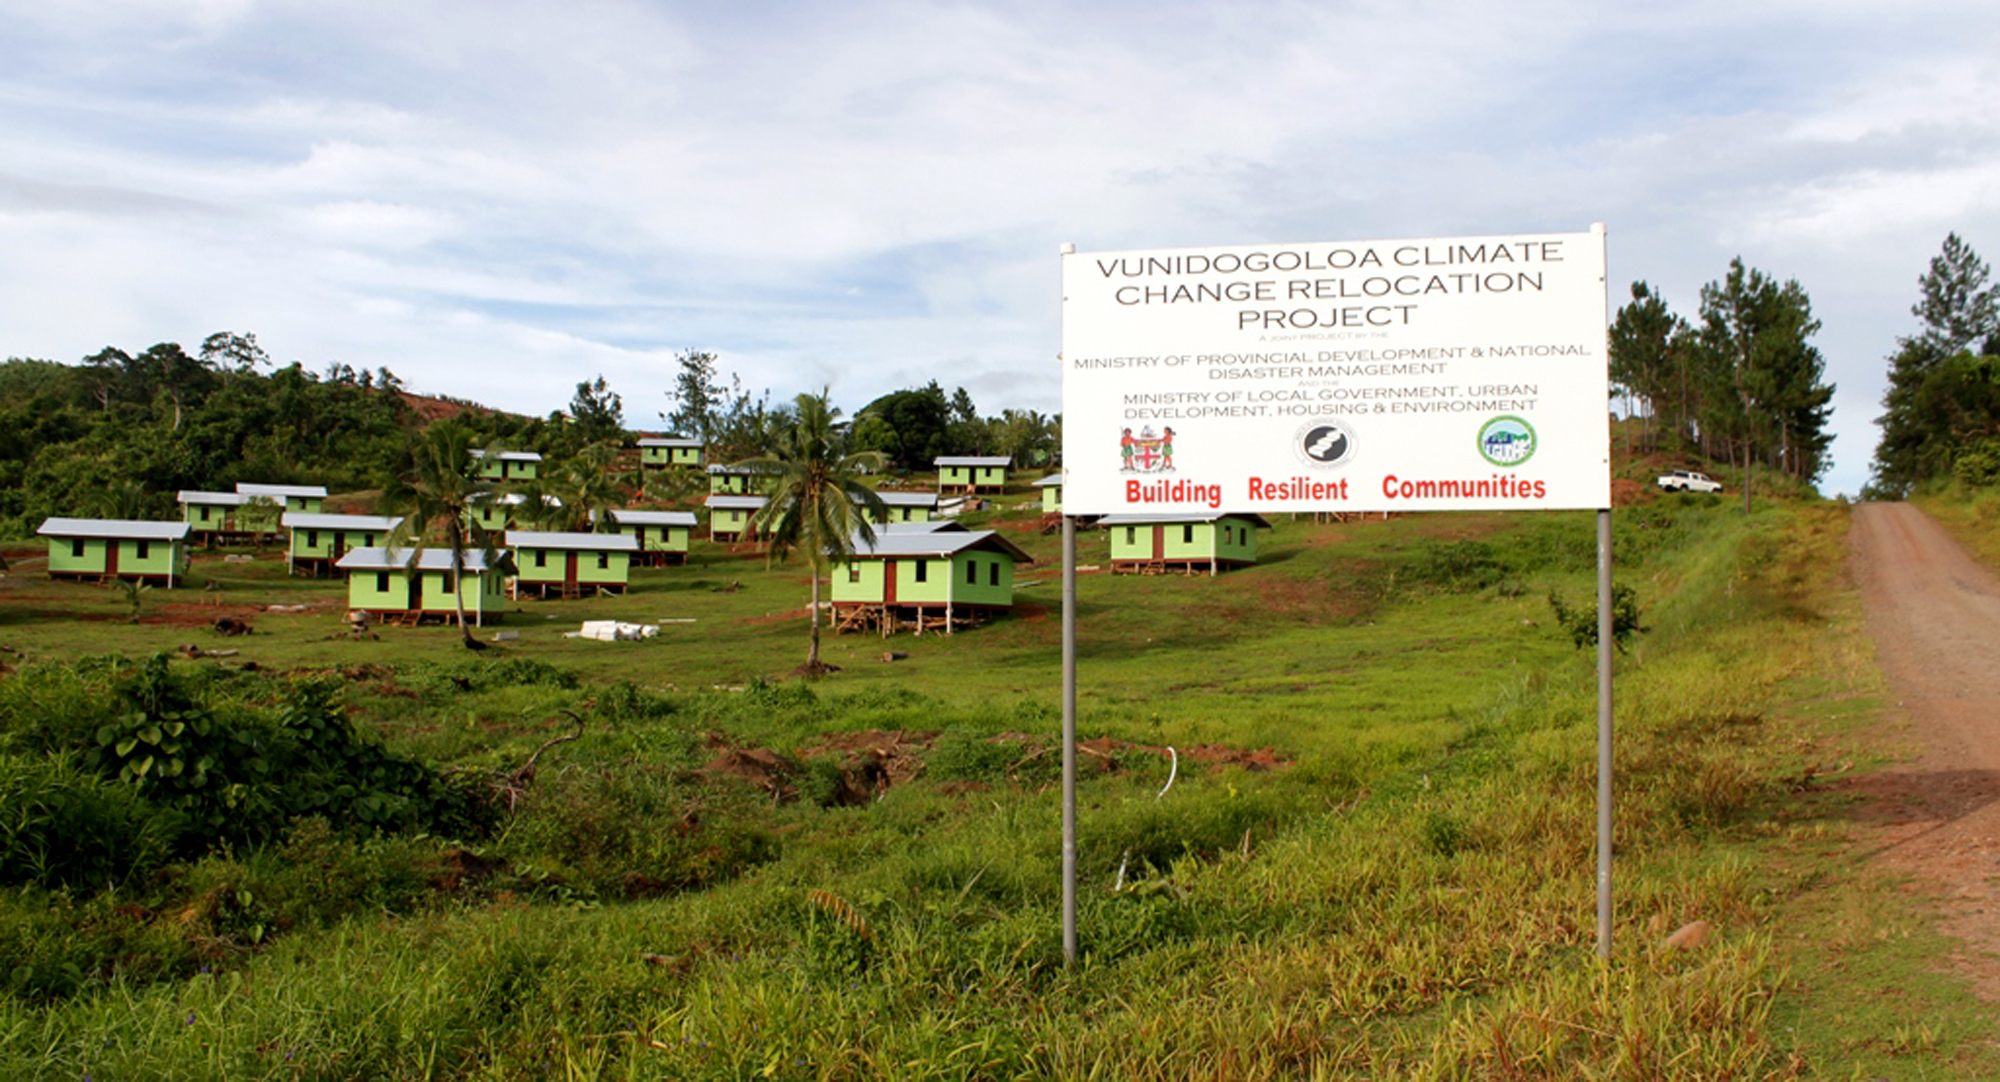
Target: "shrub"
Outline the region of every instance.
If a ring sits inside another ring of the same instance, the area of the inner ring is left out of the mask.
[[[143,799],[133,787],[105,780],[82,771],[57,758],[0,754],[0,884],[34,883],[46,887],[97,888],[154,868],[165,860],[182,826],[178,816]]]

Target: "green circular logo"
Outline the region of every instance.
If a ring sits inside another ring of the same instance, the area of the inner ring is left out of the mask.
[[[1478,446],[1482,457],[1495,466],[1512,467],[1520,465],[1532,457],[1537,448],[1538,440],[1534,428],[1522,417],[1511,415],[1503,415],[1487,421],[1478,432]]]

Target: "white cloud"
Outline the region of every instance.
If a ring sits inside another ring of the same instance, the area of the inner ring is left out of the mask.
[[[1872,386],[1926,258],[1949,228],[1998,250],[2000,17],[1968,0],[1908,4],[1890,21],[1872,3],[1703,3],[1617,9],[1581,0],[1528,3],[968,4],[701,6],[638,3],[440,5],[134,1],[83,8],[0,2],[0,118],[11,134],[0,146],[1,350],[72,360],[109,342],[134,346],[226,328],[256,332],[281,355],[393,368],[417,385],[540,413],[565,403],[575,382],[603,371],[634,406],[659,397],[676,346],[716,347],[749,384],[787,394],[827,382],[845,404],[930,378],[971,388],[983,407],[1057,408],[1055,243],[1110,247],[1611,227],[1615,300],[1632,277],[1654,280],[1684,312],[1732,255],[1807,285],[1828,323],[1822,342],[1842,381],[1840,471],[1858,478],[1871,446]]]

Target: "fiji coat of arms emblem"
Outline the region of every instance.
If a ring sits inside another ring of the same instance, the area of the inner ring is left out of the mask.
[[[1120,442],[1121,458],[1121,472],[1173,472],[1174,434],[1173,427],[1166,427],[1162,433],[1156,434],[1151,426],[1147,425],[1135,436],[1130,427],[1123,428]]]

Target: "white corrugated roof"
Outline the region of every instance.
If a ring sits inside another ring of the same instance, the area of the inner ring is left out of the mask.
[[[1059,473],[1044,477],[1034,482],[1034,486],[1052,486],[1064,484],[1066,474]]]
[[[451,553],[448,548],[428,547],[419,552],[412,548],[389,549],[381,547],[365,547],[350,550],[335,563],[336,568],[351,570],[399,571],[407,569],[415,556],[419,571],[448,571],[451,565]],[[468,550],[461,555],[461,567],[468,572],[479,573],[487,570],[484,552],[480,550]]]
[[[51,517],[44,520],[37,532],[43,536],[79,538],[92,538],[175,541],[185,539],[191,529],[187,522],[171,522]]]
[[[650,437],[637,440],[638,446],[643,447],[692,448],[700,448],[704,445],[702,440],[685,438],[660,438]]]
[[[229,506],[241,506],[251,498],[247,494],[235,492],[217,492],[186,490],[181,490],[176,497],[180,504],[205,504]]]
[[[1102,526],[1202,523],[1213,522],[1226,517],[1248,521],[1259,527],[1269,528],[1271,524],[1259,514],[1244,512],[1208,511],[1200,512],[1162,512],[1148,513],[1127,513],[1102,516],[1097,523]]]
[[[238,493],[247,496],[258,496],[281,499],[290,497],[313,498],[323,498],[328,494],[325,486],[306,485],[260,484],[238,482],[235,487]]]
[[[697,517],[694,513],[681,511],[661,511],[630,509],[610,509],[609,513],[613,520],[622,525],[696,526],[698,522]]]
[[[281,525],[291,528],[346,530],[372,530],[391,531],[403,521],[402,517],[286,512],[281,519]]]
[[[1007,467],[1011,465],[1011,458],[1004,456],[941,456],[934,459],[934,465],[943,466]]]
[[[494,456],[499,459],[509,461],[542,461],[543,456],[535,452],[501,451]],[[482,449],[472,449],[469,454],[475,458],[486,458],[486,452]]]
[[[505,536],[507,545],[519,548],[556,549],[579,549],[621,551],[637,551],[638,539],[627,535],[578,532],[534,531],[507,531]]]
[[[743,510],[756,510],[762,508],[768,501],[765,496],[713,494],[705,499],[705,506],[714,509]]]
[[[894,507],[901,506],[934,508],[937,504],[937,495],[933,492],[879,491],[875,493],[885,505]]]
[[[941,530],[925,532],[879,531],[872,547],[857,537],[850,540],[857,558],[948,557],[972,548],[1002,551],[1021,562],[1033,562],[1027,553],[995,531],[962,531]]]

